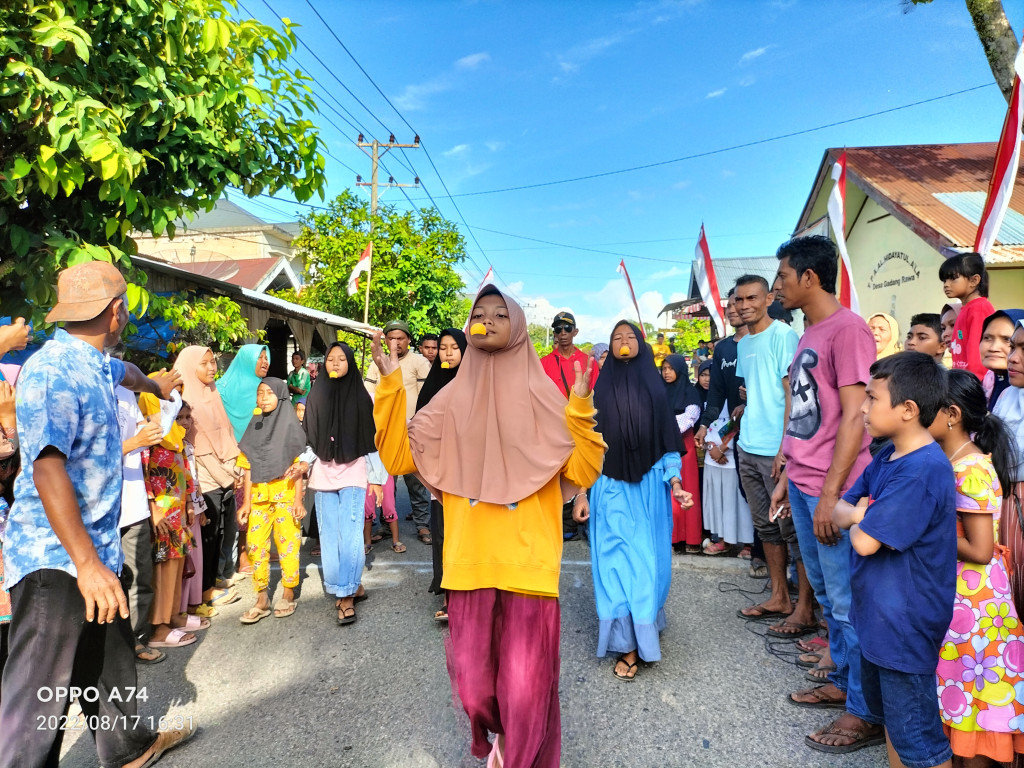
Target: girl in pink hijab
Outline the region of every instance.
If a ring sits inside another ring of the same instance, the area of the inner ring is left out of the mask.
[[[442,588],[448,591],[450,639],[448,651],[453,688],[470,719],[473,755],[488,758],[488,765],[515,768],[557,768],[560,762],[560,717],[558,695],[560,614],[558,592],[562,543],[563,487],[589,488],[600,474],[605,447],[595,425],[589,374],[579,368],[568,404],[546,375],[530,341],[522,309],[490,284],[481,289],[471,312],[468,347],[455,379],[439,392],[406,426],[405,394],[397,356],[384,357],[379,333],[373,343],[373,357],[382,375],[375,400],[376,443],[385,466],[392,475],[416,472],[442,502],[445,512]]]

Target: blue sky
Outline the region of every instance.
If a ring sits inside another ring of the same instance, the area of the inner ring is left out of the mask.
[[[441,177],[420,149],[384,161],[397,181],[411,181],[414,168],[445,216],[458,224],[467,238],[466,284],[473,290],[490,264],[502,285],[529,306],[528,316],[546,324],[559,308],[576,312],[583,340],[603,340],[617,317],[633,313],[617,264],[623,254],[648,322],[665,302],[685,295],[698,227],[705,224],[713,259],[771,255],[796,224],[826,147],[997,140],[1006,109],[962,2],[937,2],[905,12],[901,0],[655,0],[651,2],[444,2],[440,0],[375,4],[311,0],[331,29],[317,19],[306,0],[267,0],[275,12],[296,22],[303,44],[294,59],[314,79],[322,110],[319,125],[328,150],[329,196],[354,183],[353,169],[369,178],[369,160],[354,144],[356,132],[327,107],[340,102],[367,136],[411,142],[412,132],[330,34],[332,29],[422,139]],[[854,118],[981,85],[969,93],[789,138],[631,172],[510,192],[472,194],[615,171],[717,150]],[[245,201],[237,193],[231,198],[270,221],[292,220],[299,209],[293,202]],[[241,0],[244,8],[266,23],[279,23],[262,0]],[[1018,36],[1024,17],[1018,4],[1005,3]],[[409,203],[399,190],[387,190],[381,200],[405,208]],[[430,205],[422,190],[407,190],[416,205]],[[331,69],[318,65],[309,48]]]

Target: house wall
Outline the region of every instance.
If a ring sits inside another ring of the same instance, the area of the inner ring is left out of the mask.
[[[925,312],[939,312],[946,299],[937,273],[944,257],[893,216],[888,214],[873,200],[868,198],[847,238],[853,276],[863,318],[878,312],[890,314],[897,320],[902,337],[907,333],[911,316]]]
[[[995,267],[989,270],[990,293],[989,298],[996,309],[1024,308],[1024,265],[1014,267]]]

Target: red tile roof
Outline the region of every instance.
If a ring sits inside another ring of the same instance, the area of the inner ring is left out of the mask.
[[[281,261],[282,257],[271,257],[269,258],[216,260],[196,262],[180,262],[173,264],[178,268],[196,274],[230,283],[253,291]]]
[[[854,183],[889,212],[938,250],[945,248],[972,249],[978,225],[934,197],[936,193],[965,192],[987,193],[997,144],[991,143],[863,147],[846,149],[848,181]],[[826,151],[815,185],[805,207],[798,230],[811,223],[807,219],[816,199],[831,189],[831,166],[843,150],[834,148]],[[989,255],[992,262],[1024,261],[1024,247],[997,244]],[[1013,211],[1024,214],[1024,174],[1018,173],[1010,206]]]

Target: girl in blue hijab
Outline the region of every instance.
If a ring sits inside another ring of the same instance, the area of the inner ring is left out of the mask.
[[[268,346],[257,344],[248,344],[241,347],[224,375],[217,383],[217,388],[234,430],[236,441],[240,440],[251,420],[256,403],[256,393],[259,385],[269,369],[270,353]]]

